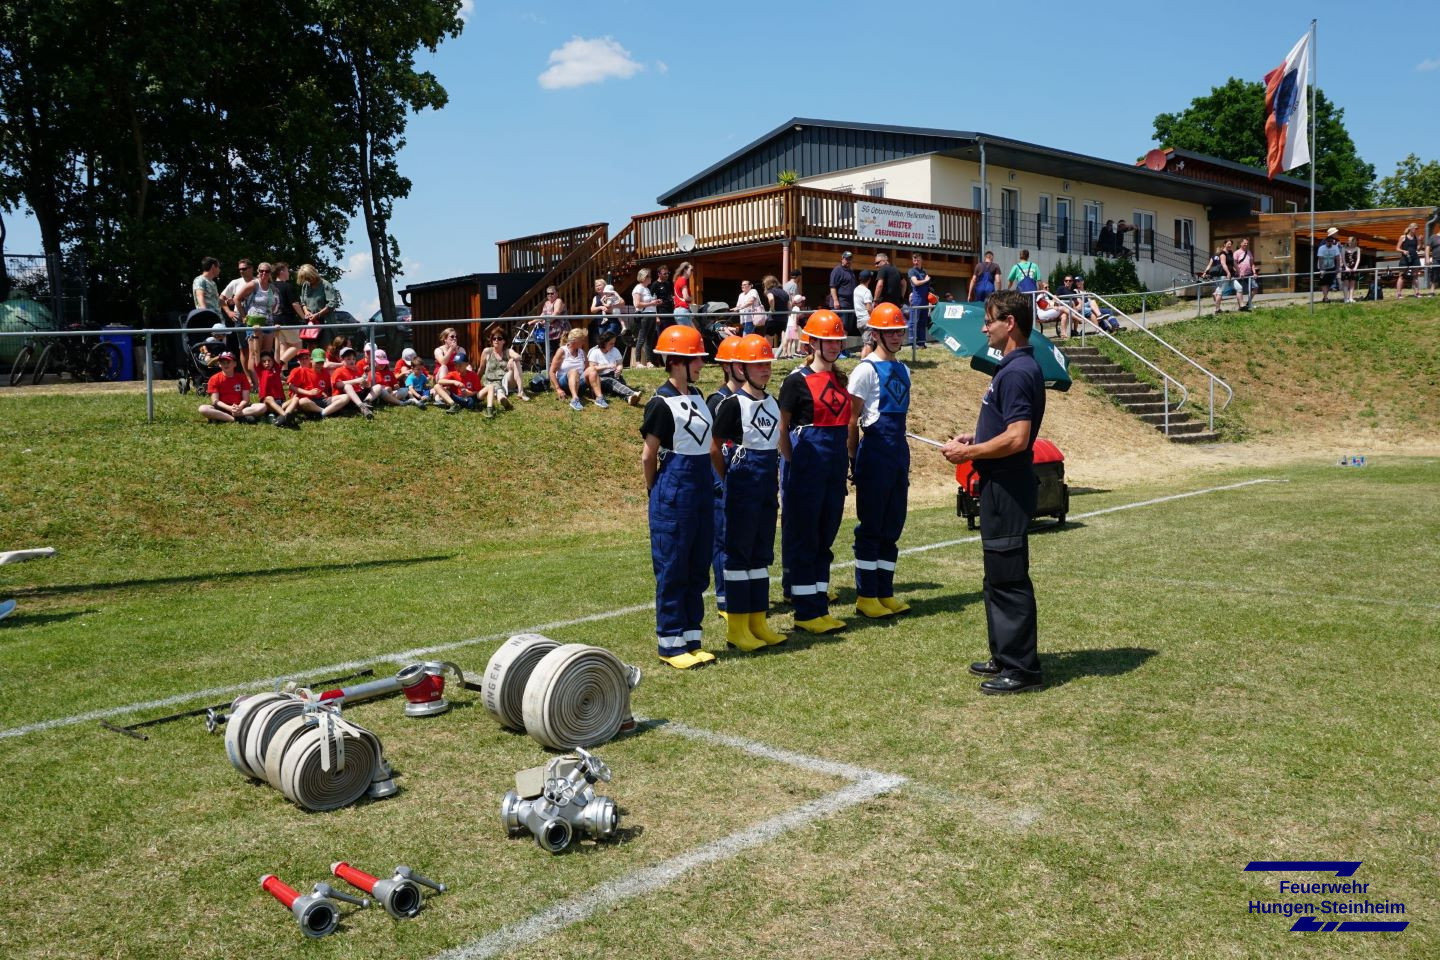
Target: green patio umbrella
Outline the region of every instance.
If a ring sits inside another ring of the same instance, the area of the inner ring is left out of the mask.
[[[971,368],[993,375],[1003,356],[991,348],[981,328],[984,320],[984,304],[977,302],[940,303],[932,309],[931,326],[938,332],[940,341],[957,356],[971,358]],[[1072,382],[1068,370],[1068,361],[1062,352],[1041,333],[1033,330],[1029,340],[1049,390],[1068,391]]]

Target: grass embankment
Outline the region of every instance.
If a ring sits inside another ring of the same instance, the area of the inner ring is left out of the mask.
[[[1216,419],[1227,440],[1286,435],[1393,439],[1440,432],[1440,299],[1318,305],[1312,317],[1308,305],[1230,313],[1155,326],[1156,333],[1228,382],[1235,391],[1235,400]],[[1127,331],[1119,337],[1126,345],[1184,383],[1190,391],[1190,409],[1203,417],[1207,401],[1208,381],[1141,332]],[[1108,356],[1150,383],[1156,377],[1123,351],[1099,337],[1092,340]],[[1217,391],[1217,404],[1224,401],[1223,392]]]
[[[1436,956],[1439,724],[1431,706],[1440,676],[1440,592],[1427,572],[1440,568],[1440,487],[1433,462],[1375,462],[1366,470],[1294,467],[1273,483],[1088,518],[1031,540],[1048,690],[1023,699],[982,699],[962,665],[985,650],[979,545],[966,542],[901,558],[896,584],[915,610],[900,621],[855,622],[849,571],[836,571],[846,632],[826,639],[800,637],[756,656],[726,655],[718,618],[705,622],[718,665],[687,674],[657,668],[648,611],[548,631],[558,640],[601,643],[646,669],[636,711],[909,777],[906,788],[714,864],[518,952],[531,956],[938,957]],[[134,398],[41,397],[0,401],[0,545],[56,545],[59,558],[0,569],[0,593],[21,605],[0,627],[0,729],[428,645],[486,636],[648,602],[654,590],[636,468],[638,410],[569,412],[547,397],[495,422],[409,411],[288,431],[198,424],[193,399],[166,395],[151,426]],[[164,957],[427,957],[837,789],[839,781],[655,730],[603,747],[627,828],[621,843],[554,858],[503,834],[496,811],[516,769],[545,761],[534,741],[502,730],[464,693],[450,716],[411,722],[392,700],[357,706],[351,717],[378,732],[400,773],[398,797],[326,815],[304,815],[271,789],[245,783],[197,719],[154,728],[145,744],[82,723],[0,741],[6,809],[0,859],[24,885],[0,902],[0,957]],[[1283,918],[1248,914],[1249,900],[1279,900],[1276,875],[1244,874],[1248,859],[1360,859],[1374,898],[1405,901],[1413,926],[1402,935],[1297,937]],[[380,874],[399,861],[452,885],[418,920],[396,924],[374,909],[325,942],[303,942],[286,912],[255,886],[269,870],[305,890],[341,857]],[[1162,457],[1171,445],[1085,389],[1052,397],[1047,421],[1079,467],[1110,442]],[[932,349],[917,368],[915,427],[933,435],[972,421],[983,378]],[[1258,475],[1240,470],[1202,480],[1146,484],[1125,476],[1075,493],[1071,516]],[[964,526],[947,503],[912,510],[902,547],[964,539]],[[444,654],[472,673],[482,669],[495,643],[480,641]],[[945,475],[916,454],[919,476]],[[835,552],[848,560],[848,523]]]

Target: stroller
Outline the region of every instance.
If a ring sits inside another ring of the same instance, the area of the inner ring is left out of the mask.
[[[238,333],[227,325],[222,317],[209,309],[196,309],[189,312],[182,325],[181,343],[184,356],[181,373],[177,381],[177,391],[184,396],[193,388],[201,390],[218,368],[215,363],[220,353],[228,351],[239,357],[240,342]]]

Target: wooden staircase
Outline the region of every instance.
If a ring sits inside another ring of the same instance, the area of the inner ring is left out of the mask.
[[[1086,381],[1098,387],[1113,399],[1125,410],[1165,434],[1172,443],[1204,443],[1218,441],[1218,433],[1209,431],[1205,422],[1194,418],[1188,411],[1175,411],[1173,401],[1167,417],[1164,395],[1152,385],[1141,380],[1104,356],[1094,347],[1063,348],[1071,372],[1081,374]]]

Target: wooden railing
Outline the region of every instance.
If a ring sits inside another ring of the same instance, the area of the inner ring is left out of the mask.
[[[678,245],[679,238],[687,234],[695,238],[694,252],[784,239],[792,236],[789,198],[793,188],[779,186],[746,193],[704,200],[634,217],[637,233],[637,255],[640,260],[684,256]]]
[[[599,243],[604,244],[608,234],[608,224],[601,223],[581,226],[497,242],[499,273],[524,272],[547,272],[564,260],[580,245],[597,233],[601,234]]]
[[[798,186],[792,188],[791,211],[794,235],[800,238],[876,245],[877,241],[859,236],[855,221],[855,202],[867,198],[858,195]],[[891,206],[940,211],[940,242],[930,249],[951,253],[973,255],[977,253],[980,233],[979,212],[971,209],[930,204],[887,198],[876,198],[878,202]],[[911,244],[887,244],[880,245],[913,248]]]
[[[696,240],[692,250],[697,252],[786,239],[808,239],[876,245],[876,240],[860,237],[855,225],[855,202],[865,197],[848,193],[797,186],[779,186],[695,202],[635,217],[638,259],[642,262],[683,256],[678,240],[687,234]],[[939,211],[940,221],[939,244],[925,249],[967,255],[977,254],[980,231],[979,213],[971,209],[884,198],[878,200],[886,205]]]
[[[545,293],[549,286],[554,285],[569,308],[574,305],[566,298],[564,292],[566,282],[592,259],[607,243],[608,225],[599,225],[561,260],[555,264],[505,311],[500,316],[505,317],[532,316],[538,313],[545,300]]]
[[[612,274],[616,275],[617,289],[628,299],[632,283],[623,282],[632,279],[632,272],[636,267],[635,244],[635,226],[633,222],[601,246],[594,254],[572,264],[568,275],[554,282],[567,315],[588,314],[593,294],[593,280]],[[517,301],[503,316],[537,316],[544,301],[544,287],[540,286],[538,299],[529,295]]]

